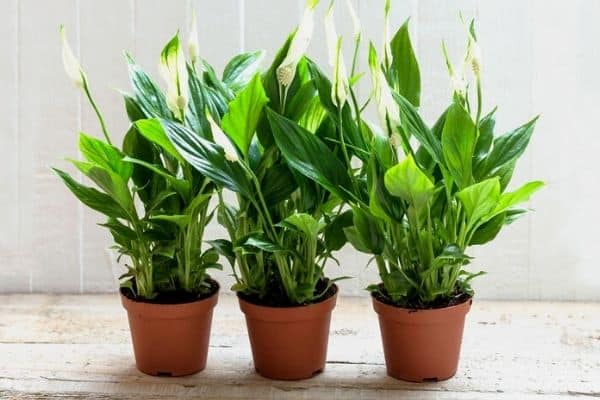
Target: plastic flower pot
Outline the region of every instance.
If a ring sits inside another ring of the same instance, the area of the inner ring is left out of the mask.
[[[204,369],[206,365],[213,309],[217,303],[219,287],[215,281],[216,291],[209,297],[192,302],[177,304],[158,304],[140,301],[134,301],[121,293],[122,305],[127,310],[137,369],[144,373],[156,376],[180,376],[193,374]]]
[[[472,304],[471,298],[459,304],[443,308],[433,309],[406,309],[383,303],[372,295],[374,309],[378,315],[387,371],[388,375],[397,379],[414,382],[440,381],[448,379],[455,375],[458,365],[465,318]]]
[[[245,315],[255,368],[258,373],[267,378],[283,380],[296,380],[309,378],[323,371],[325,367],[331,314],[336,302],[338,288],[334,284],[334,294],[317,303],[304,306],[290,307],[269,307],[251,303],[238,296],[241,309]]]

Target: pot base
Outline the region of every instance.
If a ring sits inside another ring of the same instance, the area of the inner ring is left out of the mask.
[[[335,305],[337,292],[336,287],[336,293],[321,302],[305,306],[291,307],[267,307],[251,303],[238,296],[241,309],[245,314],[255,369],[262,376],[270,379],[285,380],[297,380],[311,378],[324,370],[327,350],[331,313]]]
[[[137,369],[148,375],[171,377],[189,375],[196,373],[204,369],[206,365],[213,309],[218,301],[218,283],[217,290],[210,297],[193,302],[178,304],[158,304],[134,301],[121,294],[122,305],[127,310]]]
[[[457,305],[438,309],[410,310],[386,304],[372,296],[374,309],[378,314],[386,364],[387,373],[390,377],[411,382],[436,382],[449,379],[455,375],[457,370],[465,318],[470,308],[472,302],[470,298],[466,301]]]

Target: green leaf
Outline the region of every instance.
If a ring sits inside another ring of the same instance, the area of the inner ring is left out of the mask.
[[[472,160],[476,137],[476,127],[469,114],[460,104],[454,103],[447,112],[444,127],[442,133],[442,146],[444,159],[448,170],[454,179],[460,189],[467,187],[472,182]]]
[[[147,118],[152,116],[146,116],[141,108],[137,103],[137,100],[128,94],[123,92],[123,96],[125,104],[127,114],[130,122],[134,122],[138,120]]]
[[[298,187],[293,175],[284,163],[278,163],[267,169],[261,183],[262,192],[266,203],[270,205],[275,205],[288,198]]]
[[[486,243],[492,240],[497,236],[501,229],[506,223],[506,213],[501,213],[492,218],[478,227],[473,234],[469,243],[469,245],[481,245]]]
[[[224,151],[222,147],[199,136],[189,129],[182,125],[168,120],[160,120],[161,124],[169,138],[183,157],[195,168],[214,182],[236,192],[248,197],[252,196],[252,190],[250,181],[245,171],[239,162],[230,161],[226,159]]]
[[[141,135],[161,148],[174,158],[181,162],[185,162],[184,158],[179,153],[167,136],[159,120],[155,119],[148,119],[144,120],[136,121],[135,125]]]
[[[372,254],[370,249],[362,240],[355,227],[351,225],[351,227],[342,228],[347,239],[353,246],[357,250],[363,253]]]
[[[121,177],[121,176],[108,169],[102,167],[96,164],[74,160],[68,160],[72,163],[85,175],[93,181],[109,195],[126,211],[128,215],[133,215],[135,212],[132,196],[126,182]]]
[[[188,78],[189,100],[188,99],[187,111],[185,114],[186,122],[194,131],[206,139],[212,140],[212,135],[210,125],[206,116],[208,105],[210,101],[208,97],[207,89],[191,66],[187,64]]]
[[[350,178],[345,167],[339,159],[333,154],[330,149],[314,135],[290,120],[267,108],[267,114],[277,145],[290,166],[301,174],[315,181],[331,192],[343,199],[348,199],[352,187]]]
[[[159,88],[151,79],[134,61],[129,55],[126,55],[128,66],[130,80],[134,90],[134,95],[139,107],[147,117],[152,117],[171,118],[172,114],[168,106],[164,95]]]
[[[293,229],[298,230],[305,234],[308,238],[316,238],[318,234],[326,225],[321,221],[316,220],[315,218],[308,214],[304,213],[296,213],[291,215],[284,220],[278,225]]]
[[[101,213],[114,218],[128,218],[128,216],[120,205],[109,196],[93,188],[85,186],[76,181],[68,174],[58,169],[53,168],[53,171],[58,175],[73,194],[85,205]]]
[[[529,142],[538,116],[520,127],[510,132],[504,134],[496,138],[493,143],[493,147],[482,167],[483,170],[481,176],[495,176],[501,168],[507,164],[519,158],[525,150]]]
[[[543,187],[544,183],[540,181],[533,181],[525,184],[518,189],[512,192],[502,194],[497,205],[496,209],[494,210],[494,214],[500,213],[518,204],[528,201],[531,195]]]
[[[102,141],[86,135],[84,133],[80,133],[79,138],[79,147],[80,151],[87,161],[93,164],[96,164],[117,174],[126,182],[132,176],[133,170],[132,165],[123,161],[124,154],[119,149]]]
[[[479,135],[476,144],[474,152],[474,160],[477,164],[486,156],[492,146],[494,135],[495,121],[495,117],[496,107],[492,111],[482,118],[479,124]],[[473,175],[477,177],[477,168],[475,165],[474,168]]]
[[[377,255],[382,253],[385,245],[385,238],[379,222],[372,216],[361,208],[355,207],[353,209],[353,221],[356,234],[360,237],[360,242],[368,249],[371,254]]]
[[[258,73],[247,86],[239,92],[237,96],[229,104],[229,111],[222,117],[221,126],[223,130],[233,141],[244,156],[247,157],[249,148],[264,106],[268,101]]]
[[[233,269],[235,262],[235,255],[232,244],[230,241],[223,239],[217,239],[215,240],[210,240],[206,242],[221,255],[227,258],[230,264]]]
[[[190,183],[183,179],[179,179],[174,176],[166,170],[160,166],[151,164],[144,161],[140,160],[130,157],[125,157],[124,160],[126,162],[135,164],[140,165],[157,174],[165,178],[171,185],[184,199],[188,198],[190,191]]]
[[[420,75],[418,63],[412,46],[409,34],[408,27],[409,20],[406,20],[396,33],[390,43],[390,47],[392,55],[392,62],[390,68],[390,72],[392,76],[392,84],[395,90],[411,102],[413,106],[418,107],[420,104]]]
[[[249,52],[236,55],[232,58],[224,68],[222,80],[230,89],[236,92],[243,88],[258,71],[261,62],[264,57],[265,52],[261,50],[259,51]]]
[[[408,134],[412,134],[427,151],[432,158],[439,164],[443,162],[442,145],[439,138],[429,129],[414,106],[410,102],[410,101],[400,94],[396,92],[392,92],[393,97],[399,108],[401,126],[404,132]]]
[[[324,238],[326,247],[330,251],[335,251],[341,249],[347,241],[346,237],[344,233],[344,228],[353,226],[353,215],[352,210],[346,210],[346,211],[334,217],[330,223],[326,227],[324,231]]]
[[[434,185],[427,175],[417,166],[412,156],[408,155],[403,161],[391,168],[385,173],[384,180],[386,189],[393,195],[401,198],[418,209],[425,205],[433,194]]]
[[[500,183],[498,178],[490,178],[478,183],[467,187],[456,193],[456,197],[460,200],[464,208],[467,218],[469,229],[488,220],[493,217],[492,213],[498,204],[500,197]]]

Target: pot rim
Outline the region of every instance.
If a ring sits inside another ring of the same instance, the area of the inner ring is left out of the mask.
[[[216,290],[208,297],[188,302],[172,304],[160,303],[153,303],[142,301],[137,301],[129,298],[119,291],[122,305],[128,312],[142,316],[146,318],[157,319],[182,319],[205,314],[211,311],[217,305],[220,289],[220,285],[214,278],[213,281],[216,285]]]
[[[259,320],[275,322],[289,322],[314,319],[321,318],[323,314],[331,313],[336,304],[339,288],[335,283],[331,285],[335,290],[332,295],[315,303],[304,305],[285,307],[276,307],[256,304],[241,298],[237,293],[241,311],[249,318]]]
[[[470,296],[461,303],[446,307],[427,309],[414,309],[401,307],[388,304],[381,301],[371,294],[374,310],[380,317],[393,320],[397,322],[408,323],[435,323],[465,315],[469,312],[473,301],[473,296]]]

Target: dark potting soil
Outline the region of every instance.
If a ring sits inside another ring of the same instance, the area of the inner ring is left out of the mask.
[[[155,304],[180,304],[189,303],[202,300],[210,297],[219,290],[219,284],[214,280],[210,278],[206,282],[211,286],[198,293],[192,293],[181,290],[177,290],[164,292],[159,292],[156,297],[149,299],[145,299],[140,297],[136,297],[132,291],[128,288],[121,287],[120,292],[129,299],[133,301]]]
[[[399,302],[393,302],[388,295],[382,283],[378,285],[380,291],[372,292],[372,296],[379,301],[385,304],[396,307],[408,309],[419,310],[437,309],[449,307],[464,303],[472,298],[472,295],[455,290],[455,291],[450,297],[438,299],[434,302],[430,303],[424,303],[417,299],[406,300]]]
[[[336,294],[338,290],[337,286],[333,283],[323,295],[313,301],[300,304],[291,303],[279,287],[268,290],[269,295],[261,298],[257,295],[251,294],[237,293],[238,297],[245,301],[253,304],[262,306],[284,308],[291,307],[295,307],[319,303],[331,297]],[[316,287],[316,293],[319,293],[325,290],[328,284],[328,280],[321,280]]]

